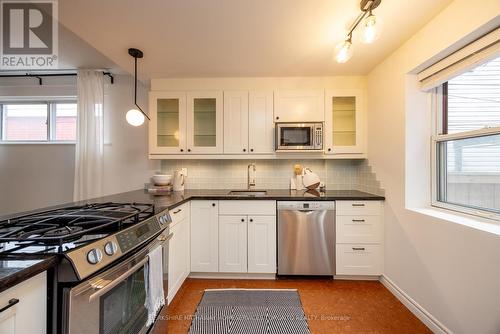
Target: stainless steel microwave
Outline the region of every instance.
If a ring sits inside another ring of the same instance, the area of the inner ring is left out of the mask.
[[[275,125],[275,149],[277,152],[296,151],[323,151],[323,123],[313,122],[298,123],[278,122]]]

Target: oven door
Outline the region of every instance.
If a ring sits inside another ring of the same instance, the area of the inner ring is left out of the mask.
[[[148,311],[145,306],[146,295],[145,274],[149,251],[159,246],[163,248],[163,277],[165,298],[167,296],[168,286],[167,278],[168,272],[168,241],[172,235],[165,231],[152,242],[131,257],[113,266],[104,272],[83,282],[69,291],[69,310],[68,314],[69,320],[68,326],[70,334],[91,334],[146,333],[149,329],[146,325],[148,317]]]
[[[314,124],[309,123],[276,123],[276,151],[285,150],[311,150],[315,148],[314,137]]]

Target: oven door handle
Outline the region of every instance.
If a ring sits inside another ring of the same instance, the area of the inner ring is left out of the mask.
[[[99,290],[89,296],[89,302],[91,302],[97,298],[98,298],[112,289],[122,282],[143,266],[149,261],[149,257],[146,255],[143,259],[126,271],[118,277],[109,283],[102,287],[95,287]],[[173,233],[171,233],[167,236],[161,235],[156,239],[162,243],[169,240],[173,237]]]
[[[91,302],[95,299],[100,297],[115,287],[126,279],[139,269],[139,268],[143,266],[149,261],[149,257],[147,256],[144,258],[136,264],[121,275],[106,285],[102,287],[97,287],[95,288],[99,290],[98,291],[89,296],[89,302]]]

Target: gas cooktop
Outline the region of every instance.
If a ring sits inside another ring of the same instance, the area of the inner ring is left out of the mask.
[[[108,202],[69,207],[20,216],[6,220],[0,222],[0,254],[61,254],[78,247],[83,246],[138,223],[154,215],[154,208],[152,204],[132,203],[114,203]]]

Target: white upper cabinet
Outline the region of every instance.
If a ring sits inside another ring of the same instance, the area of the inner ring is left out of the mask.
[[[187,93],[187,152],[201,154],[205,153],[214,154],[223,153],[223,96],[222,91],[201,91],[197,92],[193,91]]]
[[[149,140],[150,154],[176,154],[186,152],[186,94],[183,92],[150,92],[149,97],[149,115],[151,119],[149,123]]]
[[[244,153],[248,153],[249,125],[249,117],[248,91],[224,91],[224,153],[235,154]]]
[[[276,90],[274,97],[274,118],[275,122],[322,122],[325,120],[324,105],[324,90],[321,89],[315,90]]]
[[[249,150],[250,154],[270,154],[274,153],[274,134],[273,111],[273,91],[250,91],[249,96],[249,119],[248,123],[249,131]]]
[[[363,90],[357,89],[339,89],[337,90],[327,90],[325,96],[325,127],[324,131],[325,141],[325,154],[365,154],[365,132],[364,128],[365,112],[365,104]]]

